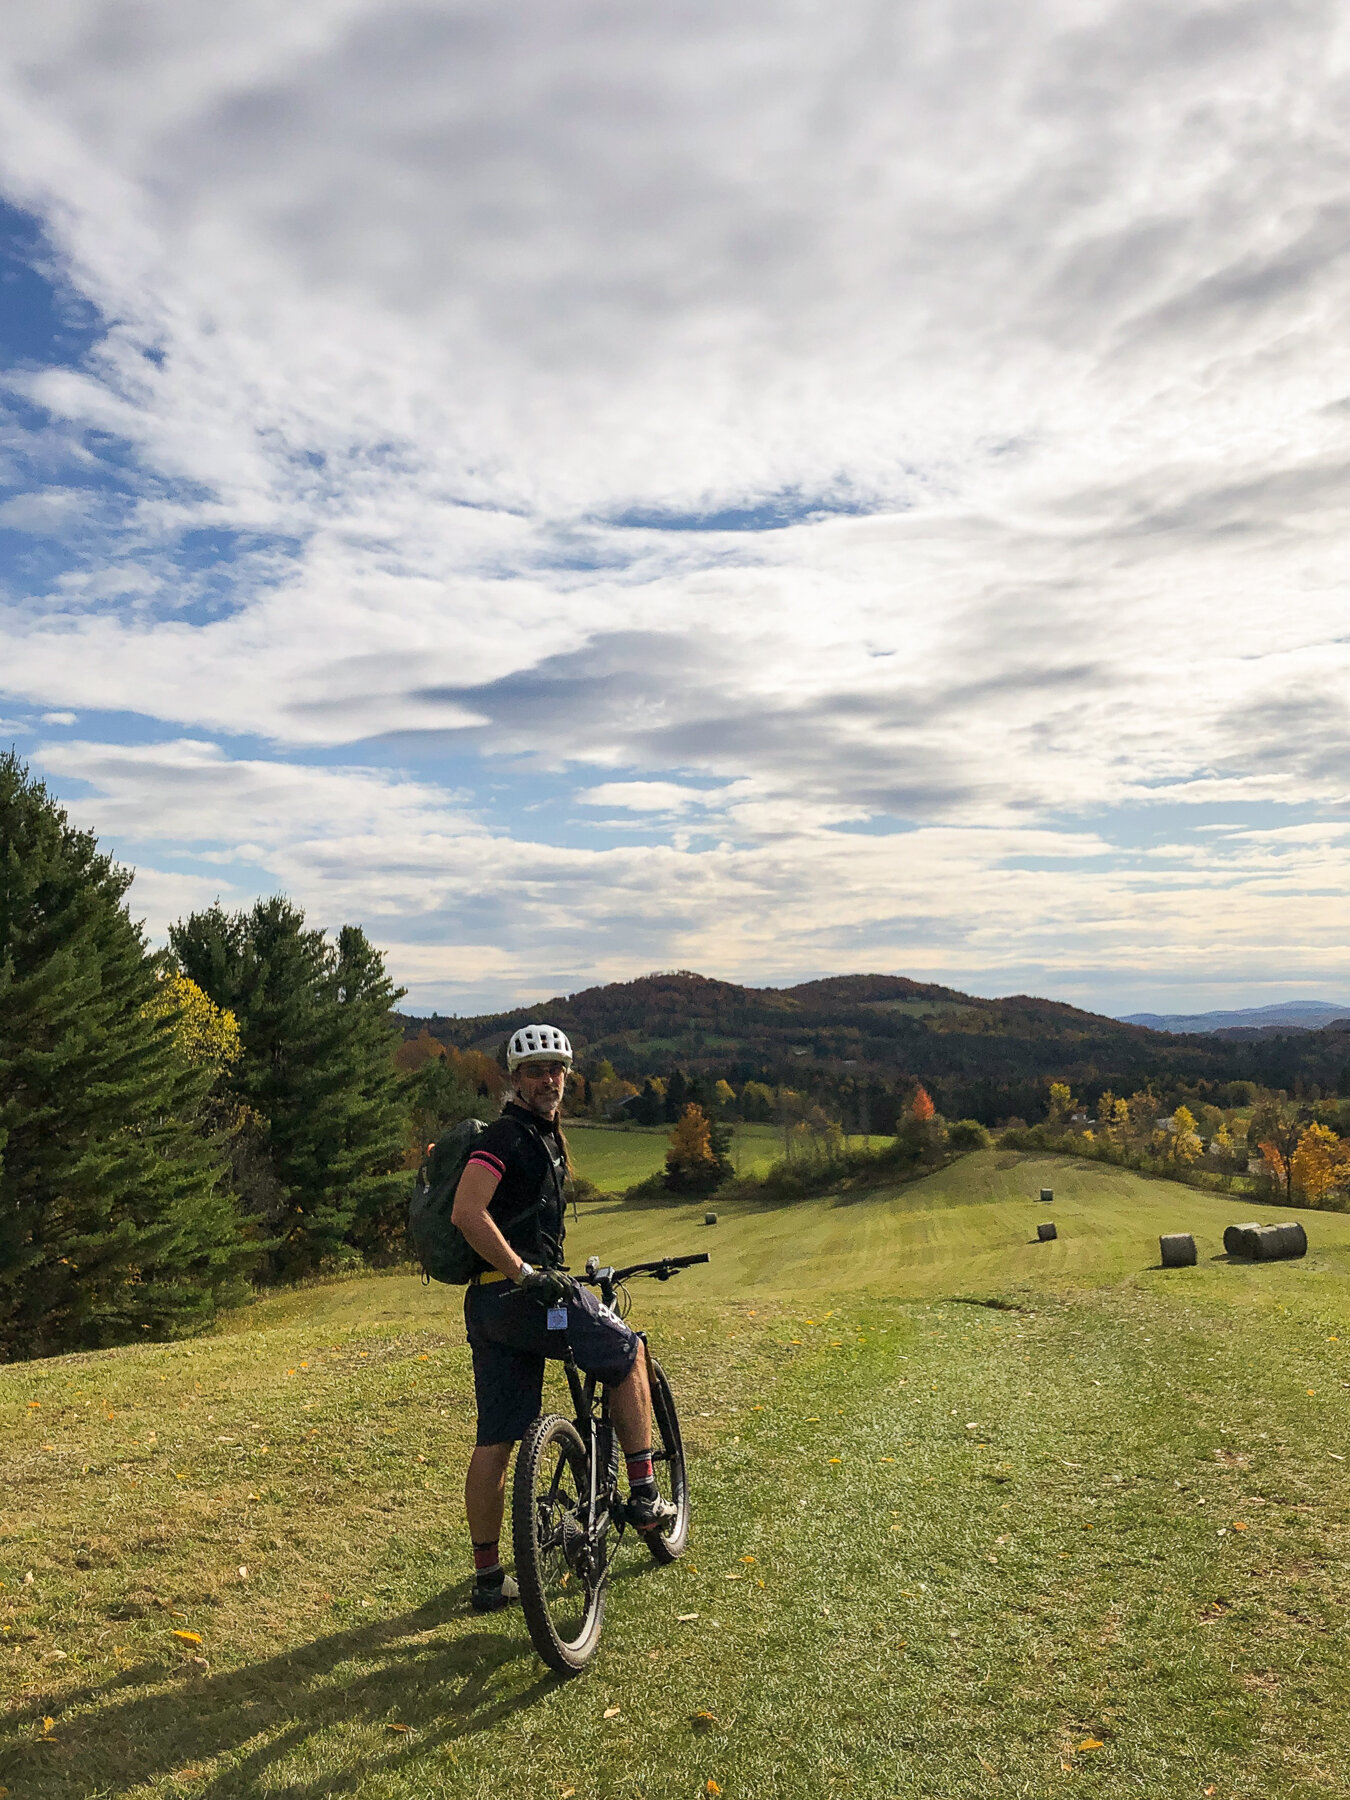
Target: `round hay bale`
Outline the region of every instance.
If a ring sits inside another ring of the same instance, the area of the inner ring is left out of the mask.
[[[1053,1203],[1053,1190],[1050,1188],[1041,1188],[1039,1198],[1042,1203]]]
[[[714,1211],[705,1211],[704,1224],[707,1226],[712,1226],[718,1224],[718,1214]]]
[[[1057,1239],[1057,1229],[1055,1224],[1051,1222],[1043,1222],[1037,1226],[1038,1241],[1045,1242]]]
[[[1300,1258],[1306,1255],[1308,1247],[1307,1235],[1304,1225],[1296,1221],[1284,1224],[1281,1229],[1285,1234],[1286,1247],[1284,1254],[1290,1258]]]
[[[1168,1268],[1194,1266],[1197,1260],[1196,1244],[1192,1234],[1173,1233],[1160,1236],[1161,1261],[1163,1266]]]
[[[1307,1250],[1306,1230],[1300,1222],[1285,1222],[1260,1226],[1255,1233],[1256,1245],[1253,1253],[1260,1260],[1294,1259],[1304,1256]]]
[[[1229,1255],[1252,1257],[1256,1255],[1254,1234],[1262,1228],[1258,1220],[1231,1225],[1225,1229],[1223,1238],[1224,1250]]]

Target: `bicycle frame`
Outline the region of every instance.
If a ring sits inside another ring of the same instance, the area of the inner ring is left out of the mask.
[[[619,1491],[615,1432],[610,1413],[608,1392],[594,1376],[582,1376],[569,1351],[562,1362],[571,1397],[576,1428],[587,1446],[590,1476],[588,1502],[588,1547],[598,1583],[608,1580],[608,1557],[601,1554],[612,1522],[617,1519],[620,1537],[627,1523]],[[634,1265],[621,1269],[601,1268],[594,1256],[588,1260],[582,1280],[599,1290],[603,1304],[612,1311],[617,1291],[626,1279],[642,1274],[665,1282],[681,1269],[709,1261],[707,1253]],[[637,1334],[646,1356],[647,1335],[640,1330]],[[595,1391],[600,1387],[598,1412]]]
[[[608,1579],[608,1557],[601,1554],[613,1520],[617,1519],[621,1536],[625,1523],[618,1487],[615,1432],[610,1415],[608,1393],[592,1375],[583,1377],[569,1353],[562,1363],[571,1395],[575,1425],[587,1448],[589,1478],[587,1542],[596,1581],[602,1582]],[[600,1391],[597,1408],[597,1387]]]

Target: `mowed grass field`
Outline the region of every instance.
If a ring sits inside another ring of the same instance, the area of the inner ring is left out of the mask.
[[[708,1248],[715,1261],[664,1287],[634,1283],[634,1310],[671,1373],[685,1420],[696,1509],[689,1556],[665,1572],[624,1541],[600,1657],[585,1676],[564,1684],[542,1670],[517,1615],[471,1615],[459,1486],[471,1433],[470,1380],[457,1294],[398,1274],[301,1289],[262,1302],[211,1337],[0,1369],[1,1784],[14,1799],[104,1795],[681,1797],[954,1796],[1321,1796],[1350,1794],[1346,1437],[1350,1426],[1350,1218],[1305,1213],[1312,1249],[1306,1262],[1255,1267],[1213,1259],[1241,1204],[1090,1165],[989,1152],[897,1190],[779,1206],[730,1206],[706,1229],[700,1205],[598,1203],[583,1210],[568,1247],[614,1259]],[[1158,1232],[1195,1230],[1200,1267],[1156,1269]],[[1050,1246],[1030,1242],[1046,1216],[1062,1233]]]
[[[576,1170],[604,1191],[621,1192],[663,1169],[669,1141],[669,1127],[614,1127],[569,1123],[566,1132]],[[772,1124],[740,1123],[734,1124],[731,1157],[738,1175],[761,1174],[783,1154],[783,1136],[780,1128]],[[869,1141],[878,1148],[893,1141],[885,1137],[874,1137]],[[852,1145],[863,1142],[857,1137],[848,1140]]]

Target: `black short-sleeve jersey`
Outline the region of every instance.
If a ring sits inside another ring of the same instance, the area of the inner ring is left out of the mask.
[[[477,1142],[467,1164],[484,1166],[499,1176],[499,1184],[488,1207],[489,1214],[517,1255],[538,1268],[561,1264],[564,1234],[566,1159],[559,1126],[511,1101]]]

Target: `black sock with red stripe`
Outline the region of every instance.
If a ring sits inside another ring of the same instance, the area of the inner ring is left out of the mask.
[[[652,1450],[650,1446],[642,1450],[626,1453],[626,1467],[630,1494],[637,1498],[654,1498],[658,1492],[654,1472]]]
[[[492,1540],[483,1543],[473,1542],[473,1553],[476,1585],[480,1587],[499,1587],[504,1579],[504,1571],[500,1562],[499,1549],[499,1540]]]

